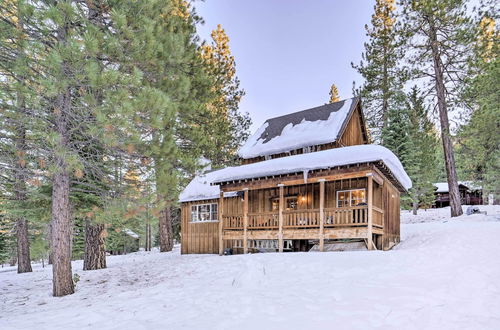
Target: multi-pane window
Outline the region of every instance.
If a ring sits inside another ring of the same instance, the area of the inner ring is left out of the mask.
[[[192,205],[191,208],[191,222],[217,221],[218,221],[218,206],[215,202],[211,204],[206,204]]]
[[[355,190],[350,190],[338,191],[337,194],[337,207],[346,207],[364,205],[366,204],[365,189],[353,189]]]
[[[284,210],[296,210],[298,205],[298,201],[297,196],[286,196],[288,197],[284,197]],[[279,209],[279,198],[273,198],[272,201],[272,211],[280,210]]]

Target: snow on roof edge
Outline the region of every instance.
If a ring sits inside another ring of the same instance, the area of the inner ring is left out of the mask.
[[[382,161],[387,166],[394,176],[404,189],[410,189],[412,185],[411,180],[407,174],[398,158],[388,149],[382,146],[376,145],[359,145],[332,149],[304,154],[290,156],[244,165],[229,167],[197,176],[189,183],[179,197],[179,202],[184,202],[215,199],[219,198],[220,194],[220,189],[217,183],[253,178],[315,170],[360,163],[364,163]],[[224,197],[229,197],[236,196],[236,192],[224,193]]]
[[[328,168],[359,163],[382,161],[391,171],[403,188],[410,189],[412,185],[411,180],[407,174],[398,158],[388,149],[379,145],[358,145],[354,146],[344,147],[273,159],[269,160],[235,167],[231,167],[218,171],[213,182],[216,183],[283,174]]]
[[[436,187],[435,193],[442,193],[449,192],[448,182],[437,182],[432,184],[434,185],[432,186]],[[458,181],[458,184],[461,185],[465,186],[468,190],[480,190],[483,188],[479,185],[478,185],[471,181]]]
[[[212,186],[211,184],[217,172],[222,170],[215,170],[217,171],[208,172],[202,175],[199,175],[192,179],[190,183],[184,189],[179,196],[179,202],[199,201],[202,200],[216,199],[220,197],[220,191],[219,186]],[[224,193],[224,197],[232,197],[237,194],[234,192]]]

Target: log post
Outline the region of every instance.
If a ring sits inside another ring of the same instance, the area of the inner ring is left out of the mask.
[[[320,219],[319,228],[319,248],[320,252],[324,252],[324,228],[325,216],[324,212],[325,194],[325,179],[320,179],[319,181],[320,187],[319,185],[320,191],[320,198],[319,215]]]
[[[244,194],[243,215],[243,250],[244,254],[248,253],[248,241],[247,237],[248,217],[248,188],[244,188]]]
[[[367,245],[368,250],[372,250],[373,248],[373,240],[372,236],[373,228],[373,179],[372,175],[368,175],[368,186],[367,191],[368,203],[368,218],[367,239]]]
[[[283,252],[283,226],[284,218],[283,220],[284,200],[284,186],[283,184],[279,184],[279,216],[279,223],[278,242],[279,252]]]
[[[218,209],[219,219],[219,255],[223,255],[224,251],[223,229],[223,211],[224,193],[221,191],[220,193]]]

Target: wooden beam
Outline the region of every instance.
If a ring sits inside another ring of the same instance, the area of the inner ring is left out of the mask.
[[[372,173],[373,180],[378,184],[381,186],[383,186],[384,181],[382,176],[379,175],[380,172],[375,170]]]
[[[241,191],[243,187],[252,190],[271,188],[275,188],[278,184],[282,184],[286,186],[303,185],[304,181],[303,176],[302,177],[294,175],[289,177],[278,177],[271,179],[263,180],[256,180],[251,182],[231,183],[226,183],[220,186],[224,192]],[[350,169],[341,170],[341,172],[335,171],[326,171],[323,173],[311,173],[308,178],[308,183],[316,183],[323,179],[326,181],[332,181],[353,178],[358,178],[365,177],[373,171],[365,167],[359,169],[355,167]]]
[[[244,254],[248,253],[248,202],[248,189],[244,188],[244,194],[243,215],[243,250]]]
[[[324,232],[324,239],[344,239],[353,238],[366,240],[367,234],[367,226],[350,227],[347,226],[343,227],[333,228],[325,227]],[[292,239],[300,239],[319,240],[318,230],[317,228],[311,229],[291,229],[283,228],[283,240]],[[277,230],[249,230],[247,237],[249,239],[261,239],[276,240],[278,237]],[[229,230],[224,230],[224,240],[243,240],[243,231]],[[373,233],[381,235],[383,234],[383,230],[379,228],[373,227]]]
[[[283,252],[283,223],[284,197],[284,187],[281,183],[279,186],[279,227],[278,240],[279,252]]]
[[[218,227],[219,233],[219,255],[223,255],[224,250],[223,231],[223,213],[224,193],[221,191],[220,193],[218,209],[219,217],[219,229]]]
[[[324,228],[325,216],[324,212],[325,192],[325,180],[320,180],[319,185],[320,183],[320,199],[319,214],[320,218],[319,231],[319,248],[320,252],[324,252]]]
[[[373,176],[368,176],[368,188],[367,186],[368,194],[368,222],[367,239],[368,243],[367,244],[368,250],[372,250],[373,248],[373,240],[372,236],[373,230]]]

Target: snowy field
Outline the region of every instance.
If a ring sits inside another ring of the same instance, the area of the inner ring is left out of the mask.
[[[81,261],[74,262],[73,268],[80,276],[76,294],[61,298],[51,298],[51,269],[35,265],[33,273],[17,275],[14,268],[0,268],[0,329],[239,329],[500,329],[500,207],[483,206],[489,215],[464,216],[452,220],[448,217],[449,209],[421,211],[416,217],[406,212],[402,213],[402,242],[390,252],[370,251],[315,253],[258,254],[220,257],[213,255],[180,255],[178,247],[173,253],[141,252],[124,256],[108,256],[108,269],[83,272]]]

